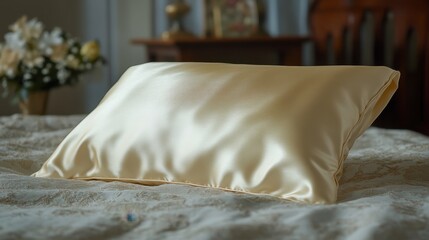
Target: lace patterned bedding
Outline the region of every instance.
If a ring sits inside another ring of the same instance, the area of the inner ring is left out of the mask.
[[[84,116],[55,117],[25,117],[15,115],[0,118],[0,239],[103,239],[110,237],[123,239],[285,239],[429,239],[429,138],[410,131],[371,128],[356,142],[347,159],[340,186],[338,203],[333,205],[304,205],[290,202],[272,197],[224,192],[220,190],[178,185],[164,185],[153,187],[126,183],[33,178],[28,175],[38,170],[59,143]]]

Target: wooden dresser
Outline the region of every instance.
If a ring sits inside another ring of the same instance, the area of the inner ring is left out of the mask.
[[[196,62],[220,62],[250,64],[265,64],[288,65],[302,65],[302,50],[305,43],[310,41],[310,37],[292,36],[283,37],[262,37],[240,38],[202,38],[175,40],[145,39],[142,38],[130,40],[134,44],[141,45],[147,47],[148,61],[165,61]]]

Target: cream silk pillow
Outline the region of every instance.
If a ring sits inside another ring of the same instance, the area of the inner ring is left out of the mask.
[[[242,65],[203,63],[150,63],[130,68],[104,98],[97,108],[82,121],[63,141],[39,171],[32,175],[38,177],[117,181],[155,185],[171,183],[221,188],[227,190],[259,194],[267,194],[295,201],[311,203],[335,203],[337,196],[338,182],[342,172],[342,165],[354,141],[375,119],[386,105],[397,88],[399,72],[383,67],[347,66],[298,67]]]

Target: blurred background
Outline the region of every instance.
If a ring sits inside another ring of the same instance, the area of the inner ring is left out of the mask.
[[[0,39],[10,30],[9,26],[25,14],[29,19],[36,18],[42,22],[46,28],[60,27],[82,41],[96,39],[100,42],[101,54],[107,59],[107,64],[93,71],[82,75],[81,80],[77,85],[58,88],[53,89],[50,93],[47,108],[47,114],[59,115],[88,113],[95,108],[98,103],[111,86],[119,79],[121,75],[128,67],[147,62],[145,47],[131,43],[131,39],[139,38],[158,39],[169,26],[169,22],[164,9],[171,1],[165,0],[29,0],[1,0],[0,5]],[[270,36],[293,35],[304,36],[308,34],[307,13],[311,0],[267,0],[262,1],[265,6],[266,19],[263,26]],[[186,28],[197,36],[202,36],[206,33],[205,10],[205,0],[187,0],[192,10],[182,19]],[[8,115],[20,112],[19,107],[11,104],[11,98],[0,98],[0,115]]]

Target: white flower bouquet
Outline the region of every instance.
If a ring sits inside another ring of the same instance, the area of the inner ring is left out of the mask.
[[[95,41],[90,41],[83,44],[59,28],[55,28],[51,31],[45,31],[42,23],[36,19],[29,20],[24,16],[10,27],[11,32],[5,34],[5,42],[0,44],[0,83],[4,90],[3,95],[6,97],[11,90],[15,93],[19,100],[26,99],[30,92],[40,91],[44,91],[61,86],[70,85],[77,83],[79,79],[79,75],[101,65],[105,62],[100,53],[99,43]]]

